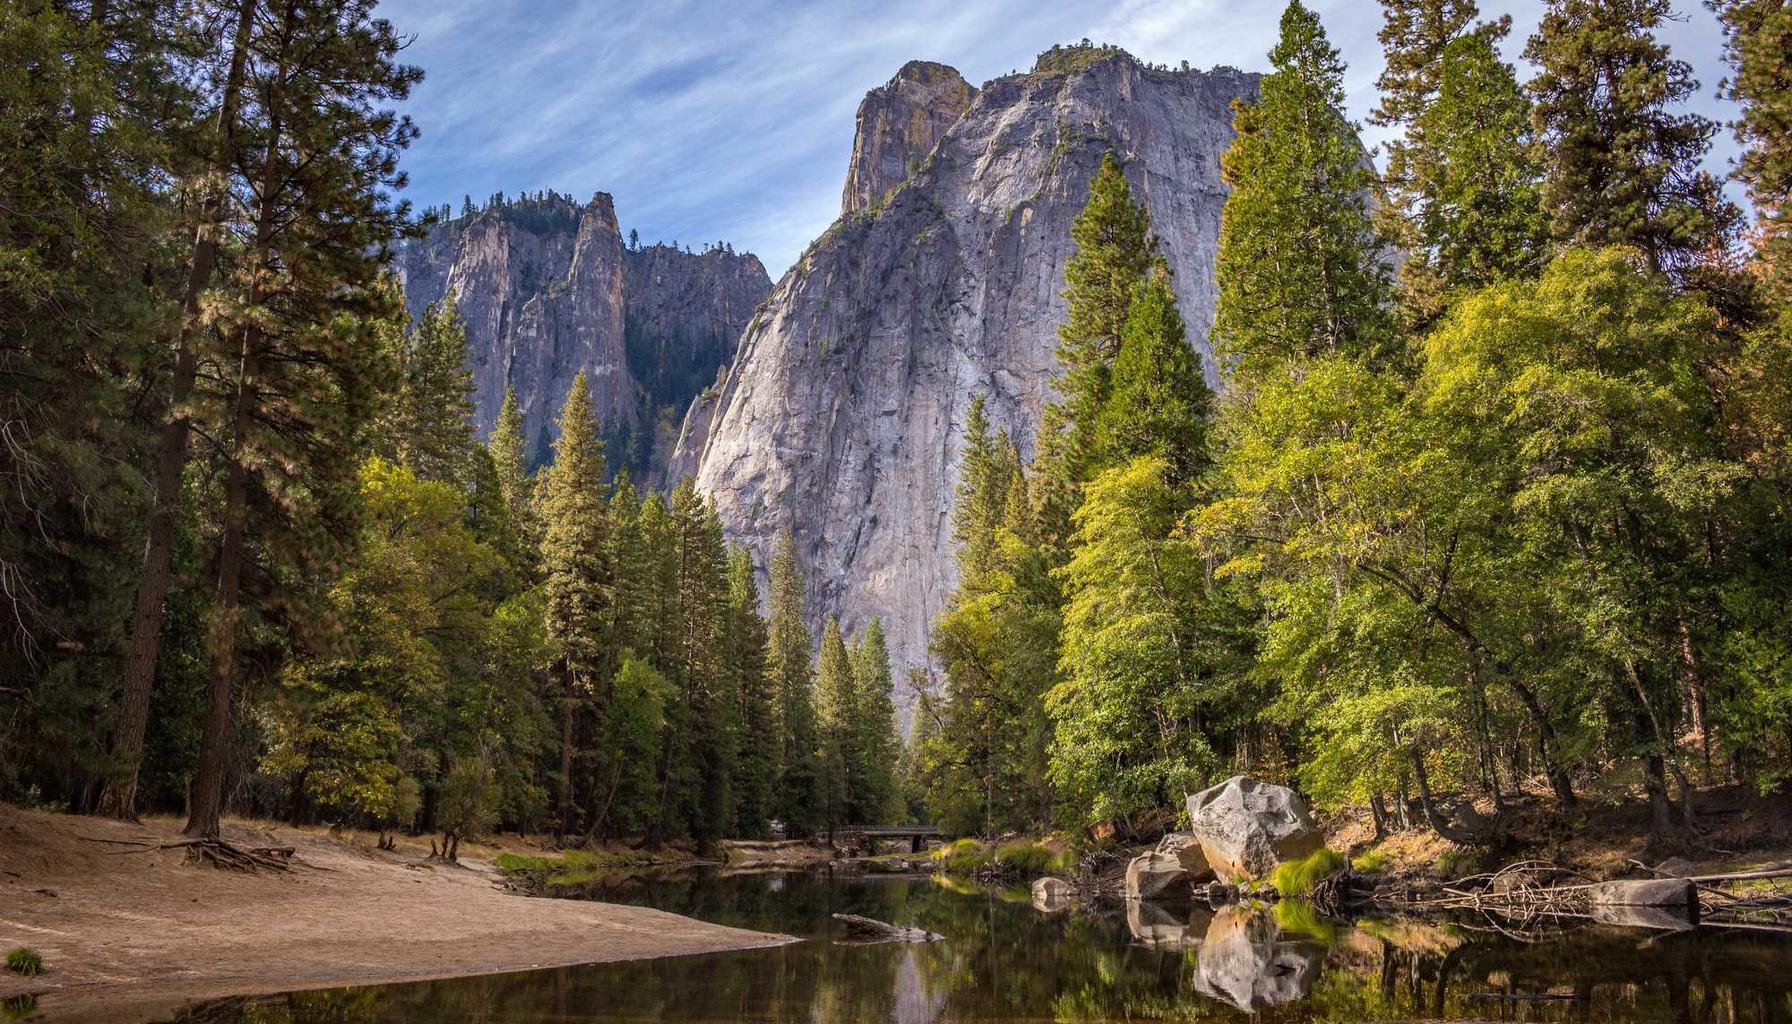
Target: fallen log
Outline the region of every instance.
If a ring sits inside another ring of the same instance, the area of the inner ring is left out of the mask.
[[[831,916],[845,925],[851,934],[883,941],[928,942],[940,940],[943,936],[918,928],[894,925],[853,914],[835,913]]]

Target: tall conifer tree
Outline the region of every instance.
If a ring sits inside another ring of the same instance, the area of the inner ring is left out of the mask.
[[[1385,306],[1388,277],[1368,211],[1374,173],[1350,124],[1342,117],[1344,64],[1313,11],[1293,0],[1282,15],[1280,38],[1269,56],[1274,71],[1263,79],[1256,103],[1235,103],[1236,138],[1222,158],[1223,177],[1233,187],[1223,213],[1216,270],[1218,297],[1213,337],[1236,397],[1247,397],[1253,377],[1299,359],[1327,355],[1384,356],[1393,342]]]
[[[770,571],[770,614],[768,626],[767,671],[778,698],[781,718],[779,773],[776,804],[778,816],[792,832],[805,833],[817,825],[820,794],[817,759],[817,729],[813,702],[812,641],[806,621],[806,589],[792,536],[787,531],[779,542]]]
[[[746,836],[762,836],[773,813],[773,789],[780,760],[779,728],[781,719],[779,695],[771,688],[766,668],[767,630],[760,613],[759,591],[750,552],[738,546],[729,555],[725,639],[728,671],[734,676],[733,687],[739,702],[740,737],[735,786],[739,831]]]
[[[896,794],[896,770],[901,750],[896,721],[893,696],[893,681],[887,644],[881,621],[874,617],[854,646],[851,655],[855,709],[859,775],[853,788],[853,813],[860,822],[879,822],[893,807]]]
[[[1654,269],[1683,276],[1698,265],[1722,262],[1739,214],[1723,196],[1717,180],[1699,167],[1717,126],[1707,118],[1673,109],[1699,89],[1688,64],[1673,58],[1654,32],[1673,14],[1668,0],[1552,0],[1524,54],[1540,68],[1528,85],[1534,101],[1533,117],[1546,170],[1543,199],[1556,238],[1580,245],[1627,245],[1639,249]]]
[[[1744,184],[1757,215],[1755,245],[1778,302],[1792,305],[1792,7],[1783,0],[1706,0],[1718,13],[1726,30],[1726,55],[1732,69],[1722,91],[1743,108],[1734,130],[1745,148],[1735,173]]]
[[[217,410],[206,434],[216,442],[209,453],[223,481],[213,562],[214,598],[207,640],[210,679],[188,833],[215,837],[226,783],[246,566],[256,560],[260,577],[274,576],[282,565],[319,573],[351,538],[358,451],[385,375],[375,324],[394,315],[395,293],[379,279],[388,246],[408,220],[408,204],[393,205],[387,190],[405,184],[396,156],[416,135],[411,122],[382,105],[401,102],[422,72],[395,62],[403,43],[388,22],[373,16],[373,0],[269,0],[245,86],[259,97],[253,120],[239,127],[254,164],[255,195],[227,281],[235,302],[218,325],[228,353],[210,403]]]
[[[608,622],[616,587],[608,542],[609,522],[604,497],[606,470],[599,430],[584,372],[576,375],[563,406],[554,461],[543,480],[541,505],[544,527],[542,550],[547,631],[559,650],[559,764],[556,782],[556,810],[559,829],[570,830],[575,826],[574,778],[579,710],[588,707],[606,690],[613,649]]]
[[[830,834],[838,826],[847,823],[856,794],[852,790],[857,760],[856,739],[857,703],[849,654],[837,619],[830,616],[824,626],[819,650],[814,699],[820,753],[819,785],[822,819]]]

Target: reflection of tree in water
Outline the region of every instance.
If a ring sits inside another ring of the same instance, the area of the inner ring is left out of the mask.
[[[788,877],[666,880],[592,890],[589,895],[650,905],[723,923],[820,937],[777,949],[288,996],[273,1001],[221,1003],[195,1009],[188,1020],[235,1024],[361,1024],[367,1022],[526,1024],[619,1020],[800,1022],[807,1024],[931,1024],[935,1022],[1176,1020],[1294,1022],[1448,1019],[1736,1024],[1792,1024],[1792,945],[1760,939],[1583,929],[1528,942],[1433,921],[1359,921],[1354,928],[1327,923],[1287,904],[1272,915],[1157,906],[1041,915],[1021,893],[994,894],[909,878],[835,882],[820,874]],[[940,932],[947,940],[924,945],[842,944],[829,917],[834,912],[854,913]],[[1499,993],[1578,995],[1573,1001],[1488,1002],[1471,995]]]

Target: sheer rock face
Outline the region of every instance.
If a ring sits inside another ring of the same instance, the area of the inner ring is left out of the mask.
[[[769,291],[770,281],[756,257],[719,251],[696,255],[657,245],[630,252],[623,244],[611,196],[600,192],[584,207],[561,195],[515,201],[435,226],[425,237],[401,244],[394,263],[413,316],[451,291],[467,324],[469,362],[475,385],[475,428],[482,437],[494,427],[507,385],[516,389],[533,458],[548,456],[561,406],[577,372],[587,372],[597,415],[609,428],[641,428],[642,391],[682,408],[727,358],[754,305]],[[662,397],[660,390],[692,377],[684,391]],[[684,368],[669,376],[666,366]]]
[[[806,571],[814,616],[837,612],[849,630],[883,618],[897,671],[925,663],[927,625],[942,610],[956,580],[950,519],[968,405],[984,393],[993,427],[1008,429],[1029,453],[1042,409],[1050,400],[1070,229],[1103,153],[1116,152],[1138,197],[1145,201],[1175,277],[1181,311],[1203,355],[1214,304],[1213,266],[1224,197],[1218,159],[1232,138],[1230,102],[1255,96],[1258,76],[1223,68],[1206,73],[1157,71],[1115,52],[1064,71],[1013,76],[989,83],[939,141],[929,159],[877,209],[842,218],[798,260],[745,331],[735,363],[715,392],[692,407],[674,461],[674,472],[689,471],[716,501],[730,535],[749,544],[763,567],[784,530],[791,530]]]
[[[887,84],[867,94],[858,111],[854,143],[842,200],[842,215],[849,217],[875,208],[887,193],[916,172],[940,139],[970,105],[977,92],[954,68],[932,62],[914,61],[905,65]]]

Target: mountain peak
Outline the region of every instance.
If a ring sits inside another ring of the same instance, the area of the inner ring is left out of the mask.
[[[842,200],[843,217],[876,209],[890,191],[914,174],[944,134],[970,106],[977,92],[956,69],[940,63],[916,60],[906,63],[886,84],[868,92],[858,110],[854,143]]]

